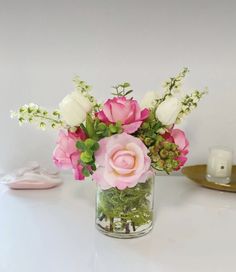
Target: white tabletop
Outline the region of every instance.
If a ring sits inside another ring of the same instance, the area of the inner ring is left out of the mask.
[[[214,191],[199,187],[183,177],[157,177],[156,186],[157,215],[153,231],[148,235],[140,238],[128,240],[121,240],[107,237],[95,230],[94,217],[95,188],[91,181],[82,183],[73,181],[68,176],[62,186],[54,189],[38,191],[18,191],[10,190],[1,184],[0,191],[0,272],[90,272],[94,271],[103,272],[142,272],[236,272],[236,195],[232,193]]]

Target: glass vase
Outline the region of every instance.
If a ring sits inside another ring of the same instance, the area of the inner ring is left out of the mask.
[[[153,221],[154,193],[154,177],[151,177],[144,182],[138,183],[135,187],[122,190],[116,188],[112,188],[105,190],[103,190],[97,185],[96,208],[96,226],[99,231],[106,235],[117,238],[133,238],[142,236],[148,233],[152,229]]]

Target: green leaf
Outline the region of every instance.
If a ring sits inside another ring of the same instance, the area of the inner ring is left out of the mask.
[[[93,162],[93,153],[89,150],[85,150],[87,151],[82,152],[80,158],[83,162],[87,164],[91,162],[92,160]]]
[[[94,172],[96,169],[96,165],[94,164],[92,164],[91,167]]]
[[[97,141],[92,148],[93,151],[97,151],[99,148],[99,143]]]
[[[85,140],[85,143],[86,147],[90,149],[92,146],[93,148],[93,146],[96,142],[96,141],[90,138],[89,138]]]
[[[114,125],[110,124],[109,127],[110,132],[114,134],[115,133],[118,131],[117,127]]]
[[[98,124],[97,127],[98,131],[102,131],[102,132],[106,130],[107,127],[105,123],[102,122]]]
[[[140,127],[143,129],[149,129],[150,127],[149,123],[147,122],[143,122],[142,126]]]
[[[85,177],[89,177],[90,176],[90,172],[89,171],[85,166],[82,170],[82,172]]]
[[[45,129],[46,127],[46,123],[44,122],[40,122],[40,126],[39,124],[40,128]]]
[[[117,127],[121,127],[122,126],[122,122],[121,121],[117,121],[116,124]]]
[[[91,116],[88,114],[86,118],[86,130],[87,128],[88,135],[90,138],[94,138],[95,134],[94,126],[94,122]]]
[[[82,141],[77,141],[76,144],[76,146],[79,150],[84,151],[86,150],[86,146],[84,142]]]
[[[86,164],[87,165],[91,166],[91,164],[92,166],[95,162],[93,158],[91,161]]]
[[[124,88],[126,88],[130,87],[130,83],[126,82],[124,82],[121,86]]]
[[[19,117],[18,121],[22,123],[26,120],[22,117]]]
[[[59,112],[55,110],[55,112],[54,110],[52,114],[55,116],[61,117],[60,116],[60,112]]]
[[[97,129],[96,134],[98,137],[97,138],[99,139],[109,136],[109,130],[108,128],[104,123],[105,127],[102,125],[100,126],[103,127],[102,130],[98,130]],[[101,124],[103,124],[102,122]]]
[[[99,146],[98,142],[90,138],[88,139],[86,139],[85,143],[86,147],[92,151],[94,151],[98,150]]]
[[[133,90],[130,90],[128,91],[123,95],[126,96],[133,92]]]
[[[122,128],[122,122],[121,121],[117,121],[116,123],[117,133],[122,133],[123,129]]]

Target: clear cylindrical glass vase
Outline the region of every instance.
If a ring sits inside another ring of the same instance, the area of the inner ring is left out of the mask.
[[[96,209],[96,226],[98,230],[106,235],[117,238],[133,238],[142,236],[148,233],[152,229],[153,219],[154,197],[154,176],[142,183],[138,183],[135,187],[122,190],[115,188],[111,188],[103,191],[99,186],[97,186]]]

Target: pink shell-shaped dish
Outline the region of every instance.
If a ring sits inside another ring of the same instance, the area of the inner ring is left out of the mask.
[[[62,179],[60,177],[59,173],[56,171],[50,171],[46,169],[40,167],[38,163],[37,162],[33,162],[22,168],[16,170],[12,173],[1,178],[0,183],[7,185],[9,188],[14,189],[47,189],[55,187],[61,184],[62,183]]]
[[[11,182],[7,184],[9,188],[14,189],[48,189],[53,188],[61,184],[63,182],[61,181],[42,181],[44,180],[40,181],[29,180],[25,179],[27,180],[18,180]]]

